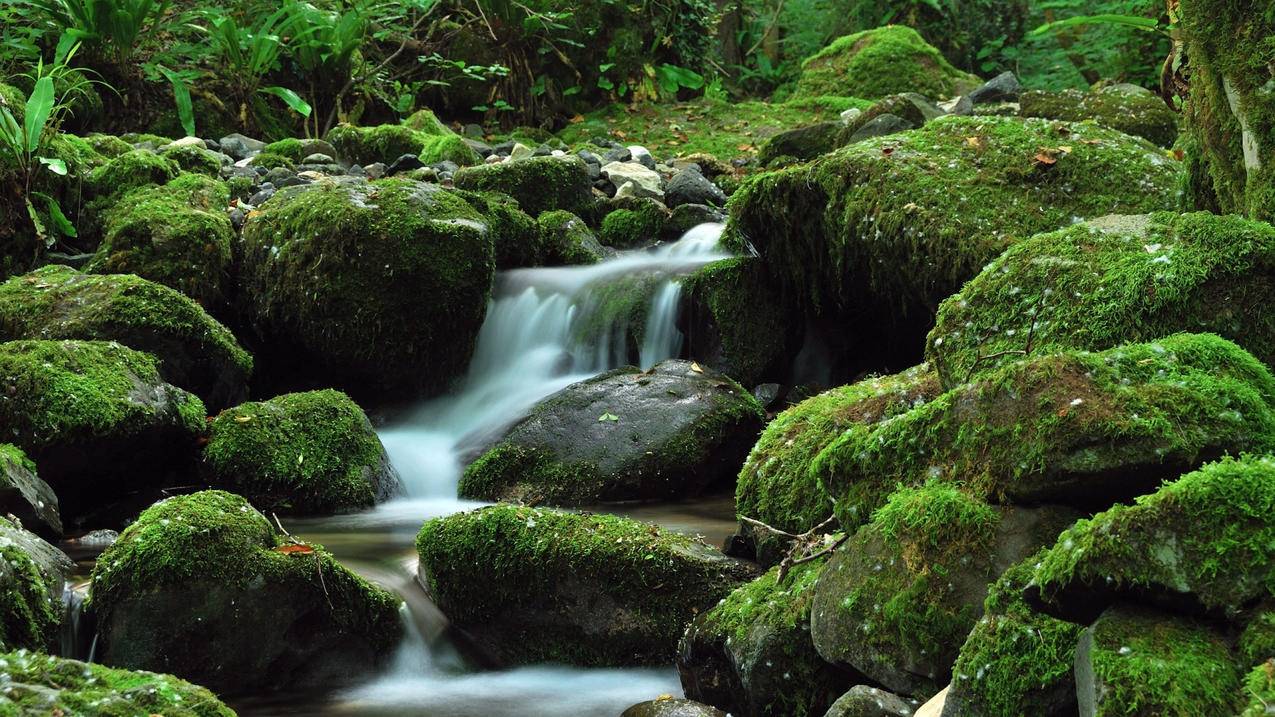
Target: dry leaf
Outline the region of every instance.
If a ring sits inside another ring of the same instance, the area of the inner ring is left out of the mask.
[[[982,149],[984,146],[984,142],[982,138],[977,136],[970,136],[965,138],[965,140],[968,145],[977,149]]]
[[[703,369],[697,362],[692,362],[691,367],[691,371],[698,373],[703,373]]]
[[[240,423],[246,423],[252,421],[255,417],[251,415],[241,415],[234,418],[235,422]]]
[[[584,115],[579,114],[574,115],[568,122],[572,124],[577,124],[585,121]]]
[[[274,548],[274,551],[284,554],[293,555],[291,554],[302,555],[314,553],[314,548],[308,545],[302,544],[295,544],[289,543]]]

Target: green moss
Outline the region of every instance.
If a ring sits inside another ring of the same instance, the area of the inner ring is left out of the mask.
[[[897,375],[867,379],[849,386],[840,387],[804,401],[778,415],[765,429],[740,473],[736,485],[736,513],[751,517],[783,530],[799,533],[814,527],[832,513],[833,500],[821,487],[810,469],[810,464],[820,452],[851,426],[881,422],[921,405],[939,394],[937,378],[928,366],[920,366]]]
[[[7,108],[15,118],[18,123],[23,123],[25,116],[26,100],[27,96],[25,92],[18,88],[6,83],[0,83],[0,106]]]
[[[134,717],[145,714],[161,714],[167,717],[234,717],[235,713],[206,689],[171,676],[139,671],[127,671],[22,650],[0,655],[0,670],[7,676],[6,689],[0,696],[0,715],[93,715],[97,717]]]
[[[1014,245],[941,306],[927,342],[927,355],[950,386],[1018,359],[1029,340],[1033,355],[1064,349],[1103,350],[1126,342],[1147,341],[1184,330],[1213,332],[1238,342],[1269,365],[1275,365],[1275,323],[1260,308],[1275,298],[1275,230],[1267,224],[1201,213],[1184,215],[1159,213],[1144,217],[1110,217],[1032,238]]]
[[[287,156],[264,151],[252,157],[249,162],[249,166],[256,167],[262,167],[268,170],[278,168],[282,168],[291,171],[295,169],[295,162]]]
[[[603,248],[588,227],[584,220],[569,212],[561,210],[542,212],[537,221],[546,262],[551,264],[578,265],[596,264],[605,258]]]
[[[1275,655],[1275,612],[1268,610],[1262,610],[1250,621],[1239,637],[1237,647],[1240,658],[1242,664],[1249,665],[1259,664]]]
[[[244,495],[263,510],[300,514],[323,514],[370,507],[377,501],[380,484],[394,479],[385,452],[363,411],[344,394],[331,390],[283,395],[264,402],[246,403],[221,413],[213,422],[203,459],[214,483]]]
[[[37,562],[17,543],[6,538],[0,550],[0,647],[9,650],[21,648],[43,651],[54,651],[59,643],[62,619],[61,579],[45,573]],[[35,467],[20,450],[10,445],[0,445],[0,460],[16,460],[34,472]],[[19,530],[8,520],[0,517],[0,525],[7,531]]]
[[[305,146],[300,139],[293,138],[286,138],[267,144],[262,150],[262,154],[281,156],[286,158],[294,163],[299,163],[304,159],[307,154]]]
[[[521,210],[516,201],[507,195],[494,192],[471,192],[457,189],[457,194],[484,216],[494,247],[497,270],[502,270],[540,265],[545,257],[541,233],[537,222]]]
[[[108,158],[114,158],[133,150],[133,146],[117,136],[98,133],[91,133],[83,137],[95,151]]]
[[[682,280],[685,293],[690,299],[693,312],[703,312],[705,320],[711,324],[720,340],[720,360],[712,362],[715,367],[747,386],[753,386],[768,378],[780,378],[792,359],[793,341],[796,334],[793,317],[797,309],[785,302],[765,272],[763,264],[755,258],[735,258],[712,263]],[[692,315],[691,326],[699,324]]]
[[[340,125],[329,132],[327,138],[345,160],[360,164],[379,162],[390,164],[402,155],[416,155],[426,165],[448,160],[462,166],[477,165],[481,160],[475,151],[464,143],[463,139],[448,130],[445,134],[423,131],[403,125],[382,125],[374,127],[356,127],[349,125]]]
[[[1060,536],[1056,545],[1044,555],[1034,577],[1042,599],[1049,603],[1076,586],[1099,585],[1109,590],[1147,589],[1188,595],[1207,610],[1233,615],[1255,600],[1275,596],[1275,566],[1269,546],[1275,543],[1275,458],[1254,457],[1241,460],[1227,458],[1192,472],[1129,505],[1121,505],[1078,523]]]
[[[86,269],[94,273],[132,273],[178,290],[211,310],[224,306],[232,258],[233,228],[224,211],[229,199],[229,188],[222,182],[197,175],[186,174],[161,187],[142,188],[130,192],[104,215],[104,239]]]
[[[415,112],[402,122],[405,126],[428,135],[437,136],[442,136],[453,134],[451,130],[438,119],[434,112],[428,109],[422,109]]]
[[[1078,505],[1100,505],[1132,497],[1222,452],[1269,451],[1275,438],[1275,380],[1268,369],[1239,347],[1216,336],[1181,334],[1153,343],[1122,346],[1102,353],[1068,352],[1032,358],[955,389],[918,408],[875,427],[853,426],[821,452],[811,467],[823,485],[837,500],[837,513],[844,526],[858,525],[895,484],[917,485],[933,477],[959,482],[978,496],[1014,502],[1069,501]]]
[[[667,211],[653,201],[635,203],[635,208],[625,208],[617,209],[606,214],[600,227],[599,238],[604,245],[619,249],[633,248],[652,244],[658,239],[668,219]]]
[[[469,166],[481,164],[481,157],[460,136],[453,134],[448,134],[443,136],[431,137],[426,140],[418,155],[419,159],[426,165],[431,165],[446,161],[452,162],[460,166]]]
[[[1172,147],[1178,138],[1178,115],[1168,107],[1160,97],[1148,91],[1139,92],[1117,87],[1109,87],[1090,92],[1068,89],[1057,92],[1029,91],[1022,93],[1019,100],[1021,116],[1073,122],[1091,121],[1101,126],[1146,139],[1161,147]]]
[[[726,244],[742,253],[755,248],[784,288],[822,311],[851,309],[860,316],[871,307],[874,320],[899,322],[911,315],[926,315],[1007,247],[1038,232],[1068,226],[1079,218],[1170,209],[1174,206],[1178,164],[1147,143],[1097,126],[1009,118],[941,117],[921,129],[856,143],[808,164],[754,177],[732,196]],[[1055,164],[1040,163],[1036,155],[1052,147],[1059,153]]]
[[[600,340],[608,340],[623,347],[622,355],[613,357],[623,364],[637,357],[644,338],[648,315],[656,292],[664,282],[663,278],[653,273],[639,273],[635,272],[615,280],[589,286],[577,316],[571,325],[571,337],[580,346],[589,346]]]
[[[498,621],[509,626],[500,641],[518,654],[518,662],[564,662],[583,665],[666,664],[684,628],[697,611],[706,609],[735,586],[734,567],[697,540],[636,521],[609,515],[579,514],[501,504],[425,522],[415,542],[430,594],[452,623],[463,629]],[[625,611],[625,624],[591,626],[587,615],[579,613],[564,596],[573,590],[566,581],[581,581],[582,588]],[[559,615],[576,624],[552,634],[508,619],[528,609]]]
[[[892,25],[837,38],[822,50],[803,61],[801,74],[797,86],[797,93],[804,96],[845,95],[873,99],[904,92],[916,92],[935,99],[946,98],[982,84],[977,77],[956,69],[912,28]]]
[[[468,190],[501,192],[514,198],[528,215],[537,216],[544,211],[561,210],[569,211],[587,219],[594,214],[592,185],[585,162],[577,157],[534,157],[526,159],[472,167],[465,167],[456,173],[454,180],[457,187]]]
[[[1239,717],[1263,717],[1269,714],[1271,705],[1275,703],[1275,659],[1270,659],[1254,668],[1245,676],[1243,685],[1244,701]]]
[[[166,149],[159,154],[175,163],[181,171],[194,173],[213,178],[219,178],[222,164],[220,160],[212,153],[202,147],[191,145]]]
[[[120,139],[133,146],[144,144],[154,145],[156,149],[159,147],[164,146],[174,141],[173,137],[154,133],[136,132],[131,132],[120,135]]]
[[[112,159],[89,174],[89,183],[99,197],[118,197],[130,190],[150,185],[163,184],[175,178],[179,171],[177,165],[167,158],[148,150],[135,149]]]

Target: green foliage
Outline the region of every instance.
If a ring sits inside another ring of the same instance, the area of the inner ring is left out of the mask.
[[[24,0],[45,13],[48,19],[63,37],[82,43],[92,52],[107,58],[118,67],[128,63],[141,40],[157,30],[169,7],[169,0]]]

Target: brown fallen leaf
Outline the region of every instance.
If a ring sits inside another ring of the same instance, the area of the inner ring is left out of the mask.
[[[288,543],[274,548],[274,551],[284,554],[292,555],[294,554],[299,555],[314,554],[314,549],[311,545]]]
[[[691,367],[691,371],[698,373],[704,373],[703,369],[697,362],[692,362]]]

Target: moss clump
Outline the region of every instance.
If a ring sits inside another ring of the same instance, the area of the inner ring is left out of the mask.
[[[110,340],[153,354],[160,359],[159,370],[166,380],[200,395],[214,410],[239,401],[247,394],[246,382],[253,369],[253,358],[240,346],[233,334],[190,300],[170,288],[130,275],[93,276],[62,266],[50,266],[0,284],[0,340],[51,339]]]
[[[291,171],[295,170],[296,164],[292,159],[284,155],[263,151],[249,159],[249,166],[263,168],[266,170],[281,168]]]
[[[287,138],[267,144],[262,150],[262,154],[275,155],[285,157],[294,163],[299,163],[304,159],[307,154],[305,145],[301,140],[294,138]]]
[[[222,413],[212,422],[209,439],[204,452],[204,464],[213,483],[245,496],[263,510],[297,514],[327,514],[369,507],[395,493],[399,483],[382,445],[362,410],[344,394],[331,390],[283,395],[264,402],[245,403]]]
[[[219,178],[222,165],[217,156],[200,146],[186,145],[164,150],[159,154],[175,163],[181,171],[202,175],[213,178]]]
[[[1253,457],[1240,460],[1227,458],[1192,472],[1129,505],[1121,505],[1078,523],[1060,536],[1056,545],[1044,555],[1033,577],[1040,600],[1065,612],[1072,609],[1069,600],[1081,590],[1158,592],[1189,599],[1208,612],[1234,616],[1257,600],[1275,596],[1275,565],[1270,548],[1275,538],[1275,458]]]
[[[1072,122],[1091,121],[1101,126],[1143,138],[1161,147],[1173,147],[1178,137],[1178,115],[1166,105],[1162,99],[1149,91],[1122,86],[1112,86],[1089,92],[1069,89],[1058,92],[1030,91],[1022,93],[1020,100],[1020,116]]]
[[[16,715],[94,715],[98,717],[132,717],[149,714],[161,714],[167,717],[234,717],[235,713],[208,690],[168,675],[122,670],[22,650],[0,655],[0,669],[6,676],[6,690],[0,694],[0,713]]]
[[[1258,664],[1275,655],[1275,611],[1267,610],[1261,610],[1246,626],[1238,639],[1237,648],[1240,657],[1241,663],[1247,665]]]
[[[1268,369],[1242,349],[1217,336],[1181,334],[1154,343],[1126,345],[1100,353],[1067,352],[1031,358],[952,390],[925,405],[875,427],[853,426],[821,452],[811,468],[838,502],[837,512],[843,526],[858,525],[895,484],[917,485],[933,477],[961,483],[974,494],[998,501],[1035,503],[1059,501],[1086,507],[1102,507],[1133,497],[1224,452],[1267,451],[1275,446],[1275,380]]]
[[[441,391],[465,370],[486,308],[494,271],[494,251],[484,218],[459,196],[434,185],[399,179],[372,181],[332,180],[280,191],[246,222],[242,235],[242,282],[249,315],[263,335],[270,339],[273,358],[304,376],[323,376],[325,383],[368,392]]]
[[[1146,341],[1182,331],[1211,331],[1237,342],[1269,365],[1275,365],[1275,324],[1260,307],[1275,299],[1275,230],[1267,224],[1201,213],[1183,215],[1161,213],[1137,217],[1108,217],[1033,238],[1014,245],[941,305],[936,324],[927,341],[927,355],[950,386],[1018,359],[1029,341],[1033,355],[1064,349],[1102,350],[1127,342]]]
[[[119,197],[130,190],[151,185],[162,185],[175,178],[180,170],[175,162],[150,150],[135,149],[110,160],[104,165],[92,171],[88,178],[88,182],[97,196],[108,198]]]
[[[455,626],[507,663],[561,662],[582,665],[668,664],[687,622],[731,591],[749,571],[696,540],[636,521],[608,515],[585,515],[502,504],[425,522],[416,540],[423,577],[436,604]]]
[[[1275,659],[1269,659],[1251,670],[1245,677],[1243,684],[1244,701],[1239,717],[1263,717],[1269,714],[1269,706],[1275,703]]]
[[[592,184],[585,163],[576,156],[566,157],[537,157],[488,165],[465,167],[456,173],[454,180],[457,187],[471,190],[501,192],[513,197],[527,215],[536,216],[546,211],[565,210],[586,218],[594,216]]]
[[[537,221],[546,263],[565,265],[580,265],[595,264],[606,258],[606,251],[583,220],[570,212],[559,210],[542,213]]]
[[[133,146],[117,136],[99,133],[90,133],[83,138],[95,151],[107,158],[114,158],[133,150]]]
[[[11,539],[9,533],[21,530],[4,518],[0,518],[0,530],[5,533],[0,552],[0,648],[8,650],[22,648],[47,652],[55,650],[59,643],[62,619],[62,578],[49,573],[17,542]],[[19,450],[9,445],[0,445],[0,460],[15,458],[25,463],[34,471],[34,467]]]
[[[599,231],[599,238],[602,244],[618,249],[628,249],[652,244],[659,238],[668,219],[668,211],[654,201],[637,202],[633,208],[620,208],[606,214]]]
[[[981,82],[978,78],[953,67],[936,48],[930,45],[911,27],[891,25],[838,38],[816,54],[804,60],[796,91],[801,96],[844,95],[872,99],[905,92],[915,92],[937,99],[949,97],[978,86]]]
[[[810,465],[820,452],[852,426],[879,423],[911,410],[938,396],[940,392],[936,375],[925,365],[891,376],[867,379],[854,384],[834,389],[804,401],[778,415],[767,427],[752,450],[739,475],[736,486],[736,512],[789,532],[800,533],[812,528],[831,514],[833,501],[810,471]]]
[[[1081,637],[1076,656],[1077,695],[1081,713],[1103,717],[1144,714],[1202,717],[1229,717],[1236,714],[1241,674],[1231,655],[1226,638],[1204,623],[1147,609],[1120,606],[1107,611]]]
[[[427,135],[436,136],[444,136],[454,134],[451,130],[438,119],[434,112],[428,109],[422,109],[415,112],[402,122],[404,126]]]
[[[521,210],[516,201],[507,195],[494,192],[472,192],[457,190],[459,195],[485,217],[495,252],[496,269],[501,270],[541,265],[544,253],[541,234],[537,222]]]
[[[449,130],[444,133],[433,133],[416,129],[403,125],[382,125],[374,127],[356,127],[349,125],[340,125],[329,133],[327,139],[347,161],[360,164],[379,162],[390,164],[403,155],[414,155],[427,165],[449,160],[461,166],[479,165],[481,158],[460,137]]]
[[[27,95],[23,90],[6,83],[0,83],[0,105],[8,109],[18,123],[20,124],[24,121]]]

